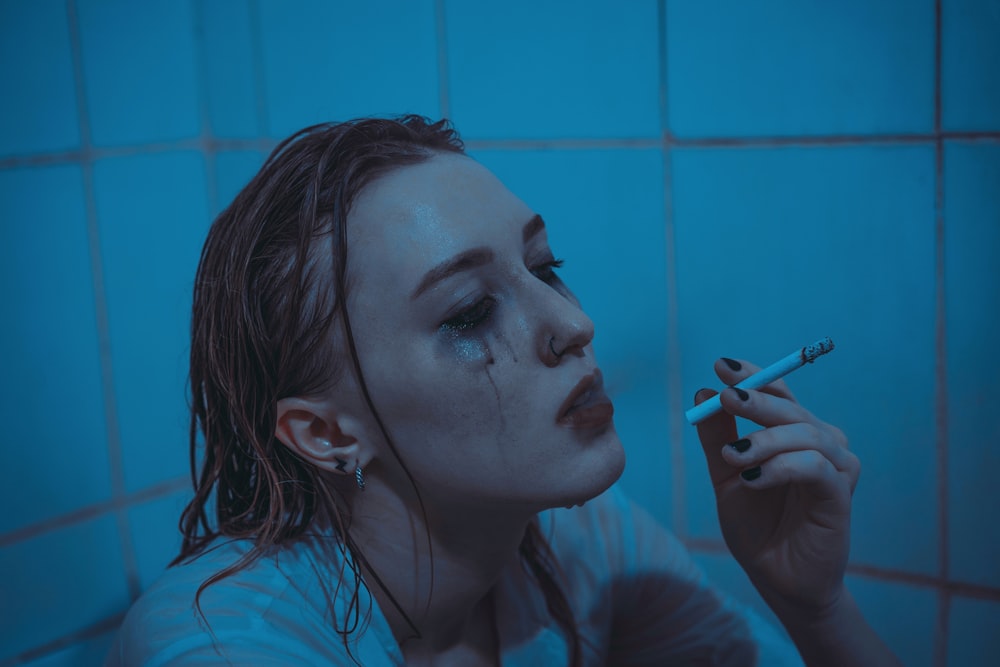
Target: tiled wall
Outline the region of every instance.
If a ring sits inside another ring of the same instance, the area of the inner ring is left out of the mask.
[[[681,415],[697,387],[712,383],[711,364],[720,354],[768,362],[823,335],[835,339],[838,351],[790,379],[803,403],[847,432],[865,468],[856,495],[850,584],[872,622],[909,666],[986,665],[1000,661],[1000,523],[993,517],[997,504],[1000,307],[1000,4],[994,0],[845,0],[841,2],[645,0],[626,2],[407,0],[360,2],[257,0],[39,0],[0,3],[0,349],[7,350],[0,381],[3,432],[0,537],[0,665],[97,665],[125,608],[162,569],[176,547],[175,520],[187,494],[184,384],[188,293],[207,224],[253,172],[273,142],[308,122],[405,111],[453,118],[474,154],[548,219],[556,252],[568,259],[564,272],[598,325],[598,346],[630,458],[624,482],[631,493],[678,532],[718,583],[757,606],[748,582],[722,547],[699,444]]]

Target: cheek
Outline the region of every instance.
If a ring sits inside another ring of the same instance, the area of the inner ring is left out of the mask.
[[[523,383],[518,381],[519,364],[516,355],[504,336],[493,333],[486,335],[454,335],[435,341],[421,355],[413,351],[409,356],[408,371],[400,375],[399,381],[388,383],[376,404],[382,410],[385,405],[387,426],[401,439],[429,444],[437,440],[511,440],[518,422],[510,415],[527,415]]]
[[[492,363],[493,359],[487,342],[479,338],[472,338],[456,335],[449,340],[447,346],[447,356],[452,357],[470,370],[476,367],[484,367]]]

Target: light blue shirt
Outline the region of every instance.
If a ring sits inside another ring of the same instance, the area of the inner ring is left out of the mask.
[[[337,629],[352,621],[346,616],[354,579],[333,537],[304,537],[255,562],[251,567],[205,588],[200,598],[207,625],[194,609],[195,591],[209,577],[235,561],[251,546],[243,541],[218,542],[216,547],[189,563],[168,569],[129,610],[107,663],[108,667],[157,667],[161,665],[214,665],[312,667],[321,665],[383,667],[404,665],[403,654],[374,598],[361,590],[361,617],[356,631],[348,636],[351,658]],[[802,666],[794,647],[770,625],[713,589],[679,541],[615,488],[579,508],[551,510],[540,515],[541,524],[565,575],[564,590],[574,611],[586,665],[606,665]],[[503,666],[568,665],[568,647],[561,630],[548,613],[542,591],[518,563],[504,570],[495,589],[496,617]]]

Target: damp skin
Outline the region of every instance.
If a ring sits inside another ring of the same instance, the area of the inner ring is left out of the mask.
[[[622,471],[625,454],[613,428],[581,433],[558,424],[559,411],[568,394],[598,366],[591,347],[593,323],[549,272],[556,269],[542,219],[481,165],[466,157],[440,156],[420,164],[394,170],[367,186],[353,207],[348,222],[351,292],[351,324],[370,396],[408,471],[421,487],[430,513],[438,502],[442,513],[479,508],[495,513],[501,506],[530,512],[580,502],[606,489]],[[395,458],[364,411],[359,419],[375,444],[369,498],[377,487],[379,470],[402,479]],[[547,344],[551,337],[576,351],[554,364]]]

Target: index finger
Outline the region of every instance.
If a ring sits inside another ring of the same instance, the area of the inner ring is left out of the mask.
[[[714,369],[719,378],[728,386],[733,386],[762,370],[763,369],[750,361],[721,358],[714,363]],[[784,380],[784,379],[780,378],[772,382],[757,389],[757,390],[797,402],[793,394]]]
[[[737,470],[722,458],[722,449],[724,445],[738,439],[738,432],[735,418],[725,411],[721,411],[716,414],[699,422],[696,426],[698,434],[708,466],[710,477],[714,486],[734,476]],[[696,393],[695,398],[696,405],[708,400],[717,394],[713,389],[701,389]]]

